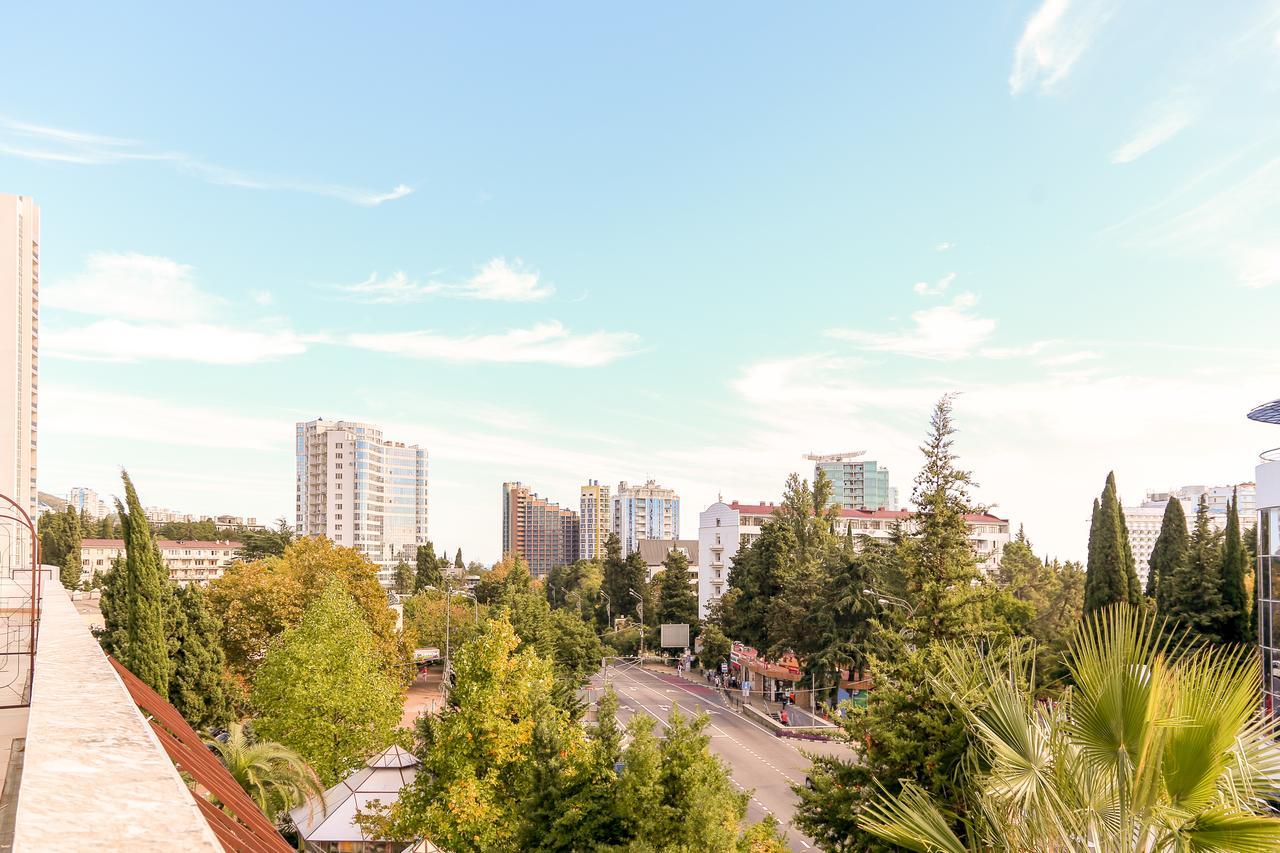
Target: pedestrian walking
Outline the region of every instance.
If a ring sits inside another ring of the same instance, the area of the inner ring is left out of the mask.
[[[787,707],[784,703],[781,709],[779,716],[780,721],[783,726],[789,726],[789,717]]]

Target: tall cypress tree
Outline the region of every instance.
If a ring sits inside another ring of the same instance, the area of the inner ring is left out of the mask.
[[[1172,601],[1177,598],[1176,583],[1183,577],[1189,556],[1187,522],[1181,503],[1176,497],[1170,497],[1165,509],[1160,531],[1154,543],[1149,564],[1149,590],[1153,587],[1157,610],[1160,615],[1172,615]]]
[[[175,590],[175,596],[181,615],[178,625],[179,634],[169,695],[170,702],[196,730],[212,726],[223,725],[230,719],[231,709],[224,678],[225,656],[218,639],[221,627],[216,616],[207,609],[203,593],[196,584]]]
[[[1089,554],[1084,595],[1084,614],[1118,602],[1138,603],[1140,596],[1133,555],[1129,547],[1127,530],[1119,504],[1114,473],[1110,472],[1091,525]]]
[[[168,695],[170,666],[168,645],[165,635],[165,619],[169,580],[162,564],[144,511],[127,471],[122,473],[126,496],[126,503],[115,502],[123,528],[126,554],[124,564],[124,611],[127,641],[121,663],[135,675],[162,695]]]
[[[1222,623],[1221,568],[1219,549],[1209,522],[1207,502],[1202,494],[1197,510],[1195,522],[1190,538],[1186,565],[1175,576],[1174,590],[1170,604],[1171,613],[1183,624],[1208,642],[1219,642],[1221,638],[1218,632]]]
[[[465,565],[463,561],[461,548],[459,547],[456,552],[454,563],[454,567],[457,572],[461,574],[465,571]]]
[[[1226,527],[1221,555],[1220,590],[1222,613],[1222,621],[1218,632],[1225,642],[1244,643],[1250,640],[1249,614],[1244,579],[1247,571],[1248,555],[1241,537],[1238,510],[1238,496],[1234,490],[1228,509]]]
[[[418,546],[416,554],[416,569],[415,588],[419,591],[425,590],[428,586],[437,588],[441,587],[441,576],[438,559],[432,543],[428,542],[424,545]]]

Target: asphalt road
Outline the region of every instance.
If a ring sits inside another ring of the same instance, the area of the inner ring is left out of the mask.
[[[790,787],[790,783],[803,783],[811,762],[799,751],[850,754],[842,744],[807,742],[778,737],[760,725],[740,716],[724,705],[714,689],[668,674],[644,670],[632,661],[610,665],[607,670],[608,680],[619,696],[620,719],[625,720],[636,714],[648,714],[664,727],[672,706],[678,705],[683,714],[705,711],[711,719],[706,732],[710,737],[710,749],[728,764],[734,784],[750,795],[747,819],[753,823],[771,813],[781,823],[792,851],[810,851],[816,849],[813,840],[801,834],[791,823],[797,799]],[[592,679],[593,694],[597,695],[603,684],[603,670]]]

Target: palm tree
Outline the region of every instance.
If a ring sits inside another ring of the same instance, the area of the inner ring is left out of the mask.
[[[1280,754],[1269,722],[1258,713],[1261,673],[1257,654],[1243,647],[1191,645],[1181,638],[1169,639],[1161,624],[1138,608],[1122,604],[1098,611],[1078,628],[1066,660],[1075,684],[1057,704],[1038,703],[1034,697],[1034,643],[1019,643],[997,651],[954,644],[947,646],[932,686],[963,712],[974,751],[964,770],[971,806],[958,820],[965,840],[956,832],[957,818],[942,811],[920,787],[907,784],[896,798],[883,795],[863,810],[859,825],[880,838],[910,850],[961,853],[971,850],[1024,851],[1269,851],[1280,849],[1280,818],[1272,816],[1262,799],[1280,789]]]
[[[254,801],[268,818],[275,819],[284,812],[304,802],[309,795],[320,799],[325,791],[317,775],[298,754],[279,743],[270,741],[255,742],[240,723],[231,723],[226,741],[212,740],[206,742],[215,751],[234,779]]]

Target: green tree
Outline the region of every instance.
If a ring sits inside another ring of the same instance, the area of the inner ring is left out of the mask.
[[[414,568],[409,566],[402,558],[396,566],[394,572],[394,588],[397,594],[404,596],[408,596],[414,593],[416,580]]]
[[[170,667],[168,644],[165,633],[165,609],[170,592],[168,574],[161,561],[138,495],[126,471],[122,473],[127,502],[116,502],[119,517],[124,528],[125,553],[122,598],[112,603],[120,607],[119,618],[124,627],[124,643],[116,651],[119,662],[161,695],[168,695]]]
[[[292,542],[281,557],[270,556],[252,563],[236,562],[208,587],[208,605],[222,624],[221,640],[231,671],[243,679],[251,678],[272,639],[298,622],[305,608],[320,595],[331,579],[336,577],[359,606],[374,636],[379,656],[387,670],[408,673],[409,648],[396,629],[396,614],[388,604],[386,593],[377,579],[377,567],[358,550],[337,546],[324,537],[305,537]]]
[[[254,726],[259,734],[295,750],[315,769],[325,785],[331,785],[362,764],[371,753],[391,743],[401,714],[402,693],[397,678],[386,670],[376,651],[375,638],[357,604],[348,594],[340,580],[332,577],[316,599],[307,607],[297,625],[286,630],[272,642],[255,677],[250,702],[258,712]]]
[[[633,589],[642,596],[646,594],[647,566],[637,553],[626,559],[621,556],[621,544],[616,534],[610,533],[605,542],[605,558],[603,562],[601,590],[608,596],[608,608],[603,601],[598,611],[598,622],[604,626],[606,609],[615,620],[622,616],[635,616],[637,612],[637,601],[629,592]]]
[[[193,584],[183,588],[176,588],[173,593],[181,613],[174,647],[172,675],[169,686],[169,700],[193,728],[199,729],[225,725],[231,717],[231,704],[226,681],[225,655],[219,642],[220,625],[206,605],[205,597],[199,586]]]
[[[963,805],[963,790],[956,782],[957,769],[968,748],[968,736],[948,700],[931,689],[927,676],[937,668],[942,641],[968,641],[1011,632],[993,604],[1002,599],[982,578],[973,549],[969,546],[966,515],[973,510],[968,491],[973,484],[970,474],[957,466],[950,398],[945,396],[934,408],[927,438],[921,449],[925,461],[916,480],[912,500],[917,510],[911,528],[892,549],[882,572],[900,578],[907,607],[884,611],[878,617],[894,629],[880,636],[881,651],[871,659],[870,674],[874,686],[865,709],[851,708],[844,721],[848,739],[864,748],[858,763],[832,758],[815,758],[812,790],[800,790],[796,824],[832,850],[873,849],[877,844],[855,828],[850,818],[878,789],[898,793],[904,783],[922,784],[958,809]]]
[[[1016,537],[1004,548],[998,572],[1001,585],[1018,601],[1027,604],[1031,610],[1022,632],[1037,639],[1039,654],[1036,671],[1037,687],[1042,688],[1057,682],[1066,674],[1061,659],[1082,615],[1084,572],[1078,563],[1042,560],[1036,556],[1024,530],[1020,528]]]
[[[1251,563],[1248,551],[1241,539],[1238,508],[1239,498],[1235,489],[1228,510],[1221,554],[1220,591],[1223,618],[1217,632],[1225,642],[1240,643],[1250,643],[1253,635],[1250,629],[1249,602],[1245,585],[1245,578]]]
[[[767,650],[775,644],[776,636],[769,616],[777,611],[776,602],[781,600],[787,567],[796,549],[795,536],[790,527],[771,520],[763,525],[760,536],[749,546],[741,549],[733,559],[728,578],[731,597],[720,609],[719,616],[723,628],[729,636],[754,648]]]
[[[963,766],[961,783],[973,793],[962,833],[954,831],[949,799],[928,786],[909,783],[897,794],[877,795],[857,817],[861,828],[900,848],[919,851],[1215,850],[1258,851],[1280,848],[1280,821],[1264,802],[1280,788],[1275,747],[1267,720],[1257,714],[1261,670],[1259,658],[1243,646],[1191,649],[1169,642],[1152,616],[1123,602],[1091,616],[1074,639],[1068,661],[1076,687],[1053,708],[1040,705],[1029,687],[1034,648],[976,649],[967,644],[948,644],[931,679],[938,693],[953,696],[975,746],[973,759]]]
[[[82,552],[81,548],[82,536],[79,516],[69,504],[66,513],[67,519],[66,524],[69,536],[69,547],[61,562],[60,581],[67,590],[78,588],[81,580],[82,566]]]
[[[1119,503],[1114,472],[1110,472],[1107,478],[1090,531],[1090,543],[1084,597],[1084,612],[1087,614],[1113,603],[1122,601],[1136,605],[1139,601],[1139,589],[1133,555],[1129,545],[1127,529]]]
[[[286,549],[294,540],[294,533],[284,517],[277,519],[277,528],[253,531],[245,531],[239,538],[241,542],[240,559],[247,562],[259,560],[269,556],[283,556]]]
[[[1223,622],[1222,577],[1219,538],[1211,528],[1206,500],[1202,494],[1197,509],[1193,530],[1188,543],[1188,560],[1173,577],[1169,614],[1183,627],[1209,642],[1219,642],[1223,639],[1218,632]]]
[[[721,661],[728,662],[731,649],[731,641],[716,624],[705,626],[700,635],[701,649],[699,656],[700,662],[704,668],[712,668],[717,666]]]
[[[659,623],[676,624],[689,624],[695,635],[697,631],[698,619],[698,601],[696,588],[690,585],[688,574],[688,559],[682,551],[673,549],[663,561],[664,570],[657,575],[659,592],[656,610],[656,616]]]
[[[286,811],[304,803],[308,797],[319,799],[324,789],[315,773],[296,752],[279,743],[267,741],[255,741],[241,723],[231,722],[225,739],[211,739],[206,741],[233,778],[269,819],[278,821]]]
[[[585,741],[569,735],[573,724],[567,713],[552,701],[554,681],[551,663],[530,648],[518,650],[521,642],[511,624],[499,618],[486,624],[480,634],[454,657],[455,680],[448,705],[437,714],[420,717],[417,726],[419,773],[384,817],[382,836],[397,838],[430,837],[438,846],[459,853],[516,850],[524,817],[523,807],[533,793],[530,749],[539,723],[552,731],[543,735],[564,737],[565,750],[585,751]]]
[[[440,588],[442,579],[439,562],[432,543],[428,542],[424,545],[418,546],[416,554],[416,579],[415,588],[421,590],[431,587]]]
[[[465,572],[465,564],[463,560],[461,548],[458,548],[455,555],[454,562],[454,568],[459,574]]]
[[[403,603],[404,609],[403,618],[404,632],[416,647],[430,647],[444,650],[446,646],[445,596],[443,590],[425,590],[406,598]],[[475,605],[464,597],[454,595],[449,606],[449,648],[456,649],[472,639],[478,632],[480,624],[489,618],[489,605]]]
[[[1172,602],[1178,596],[1175,589],[1175,579],[1183,576],[1189,557],[1188,536],[1186,518],[1180,501],[1175,497],[1170,497],[1166,505],[1159,533],[1153,545],[1148,572],[1148,594],[1155,599],[1157,612],[1163,615],[1173,615]]]

